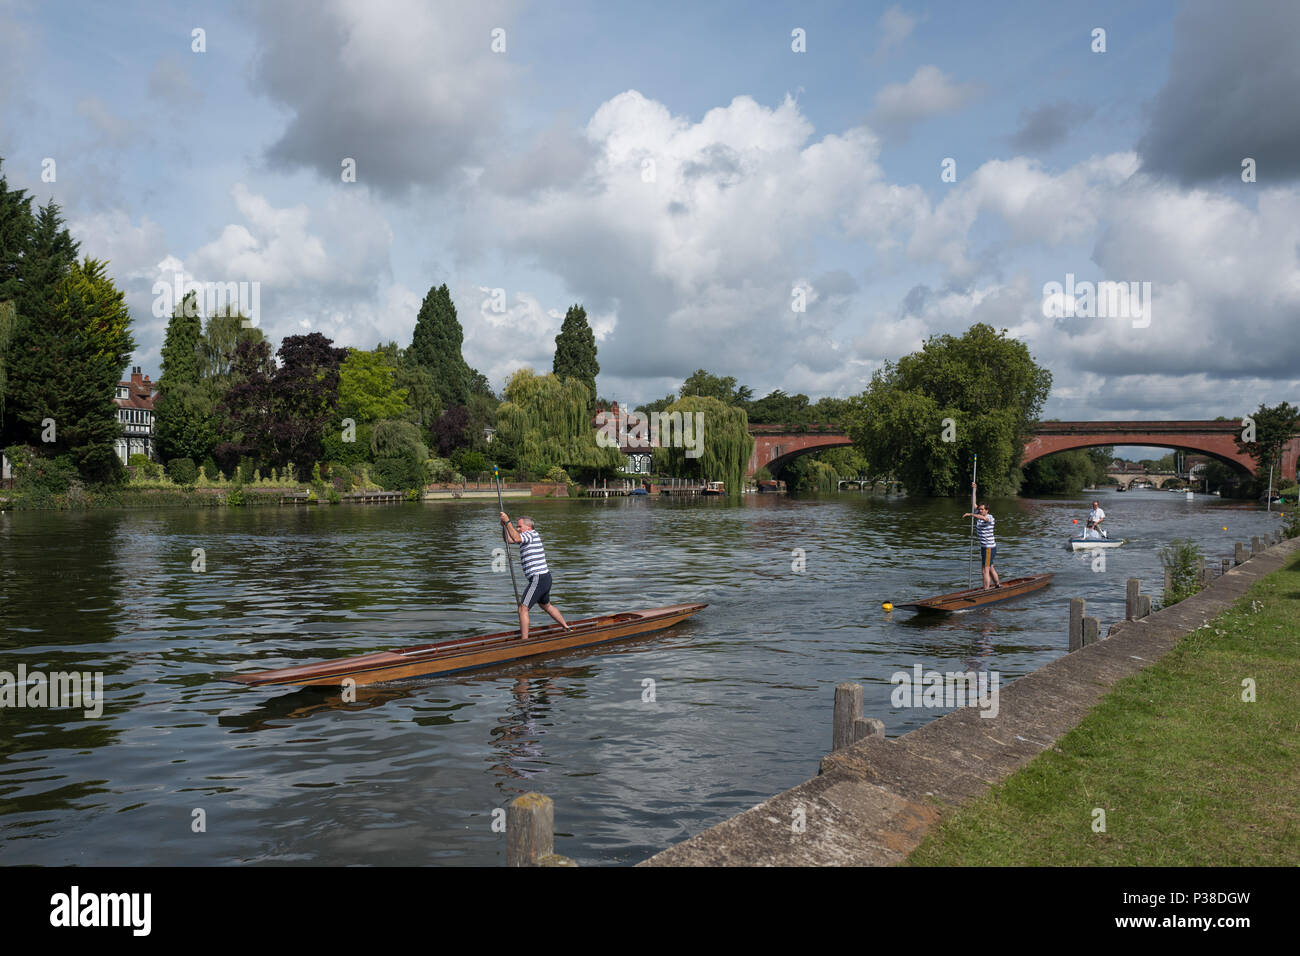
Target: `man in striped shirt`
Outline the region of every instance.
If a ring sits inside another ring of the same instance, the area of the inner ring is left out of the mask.
[[[529,608],[538,605],[566,630],[571,630],[558,608],[549,602],[552,583],[540,534],[534,528],[533,518],[522,515],[517,522],[517,528],[511,525],[509,516],[501,511],[500,518],[510,542],[519,544],[521,563],[527,584],[518,608],[520,622],[521,640],[527,640],[529,631]]]
[[[994,535],[995,518],[988,512],[987,504],[980,504],[974,513],[965,513],[962,518],[976,518],[976,531],[980,545],[981,561],[984,589],[1001,586],[996,570],[993,565],[997,550]]]

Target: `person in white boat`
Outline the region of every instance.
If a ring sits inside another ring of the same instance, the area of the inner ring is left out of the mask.
[[[1089,526],[1093,527],[1097,532],[1098,537],[1107,537],[1106,532],[1101,529],[1101,525],[1106,516],[1098,501],[1094,500],[1092,503],[1092,509],[1088,516],[1088,520]]]
[[[1096,527],[1093,521],[1089,520],[1086,524],[1083,536],[1083,540],[1101,540],[1103,536]]]

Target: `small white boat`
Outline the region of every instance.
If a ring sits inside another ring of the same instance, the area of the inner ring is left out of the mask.
[[[1068,545],[1071,551],[1105,548],[1117,548],[1125,544],[1125,539],[1116,540],[1105,538],[1079,538],[1070,538]]]

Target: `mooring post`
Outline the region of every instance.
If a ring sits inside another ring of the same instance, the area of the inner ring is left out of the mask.
[[[1127,581],[1126,600],[1126,619],[1131,621],[1137,619],[1137,607],[1140,585],[1139,579],[1130,577]]]
[[[540,793],[530,792],[517,797],[507,805],[506,823],[507,867],[555,866],[576,866],[569,858],[554,854],[554,804],[550,798]]]
[[[1221,565],[1221,574],[1227,574],[1231,566],[1231,561],[1227,558],[1223,558]]]
[[[1150,615],[1152,602],[1150,595],[1140,594],[1138,597],[1138,618],[1140,619]]]
[[[1259,554],[1263,551],[1263,544],[1262,539],[1258,536],[1253,536],[1251,542],[1251,552],[1252,556]]]
[[[1082,643],[1085,646],[1095,643],[1100,639],[1100,633],[1099,620],[1094,617],[1084,617],[1082,621]]]
[[[854,742],[857,722],[862,718],[863,698],[863,687],[856,683],[842,683],[836,686],[834,699],[832,752],[849,746]]]
[[[1247,559],[1244,543],[1240,542],[1236,542],[1234,548],[1234,565],[1242,565]]]
[[[1166,567],[1164,570],[1164,593],[1167,595],[1173,590],[1173,573],[1171,568]]]
[[[1083,620],[1085,612],[1085,600],[1081,598],[1071,598],[1069,608],[1069,651],[1079,650],[1083,645]]]

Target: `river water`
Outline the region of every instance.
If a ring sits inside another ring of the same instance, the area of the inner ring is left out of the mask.
[[[494,503],[0,514],[0,671],[103,671],[105,703],[98,719],[71,708],[0,707],[0,864],[501,864],[505,846],[494,813],[523,791],[539,790],[556,800],[556,850],[585,864],[632,864],[815,774],[830,744],[833,686],[847,680],[864,684],[867,715],[883,718],[892,737],[945,712],[890,707],[890,674],[912,668],[996,671],[1004,685],[1066,652],[1069,597],[1084,597],[1104,629],[1122,617],[1125,580],[1135,575],[1158,601],[1163,576],[1156,549],[1176,536],[1191,537],[1215,559],[1279,524],[1256,506],[1157,491],[1100,492],[1111,535],[1130,542],[1098,560],[1063,548],[1086,499],[994,499],[1002,577],[1052,570],[1054,585],[1025,599],[932,622],[879,606],[965,587],[967,576],[965,502],[845,493],[812,497],[748,496],[742,501],[644,499],[529,501],[556,580],[553,599],[569,617],[702,600],[711,606],[670,632],[536,662],[358,693],[354,704],[324,691],[253,689],[218,681],[225,675],[514,626],[509,576],[492,568],[492,549],[501,545]]]

